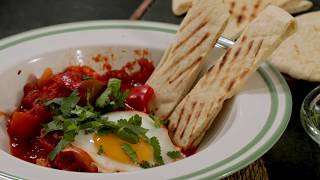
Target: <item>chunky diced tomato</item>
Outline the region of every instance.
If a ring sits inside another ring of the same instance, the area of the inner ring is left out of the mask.
[[[150,86],[146,85],[141,85],[143,86],[138,86],[131,89],[130,93],[126,100],[126,103],[131,107],[139,111],[146,112],[148,112],[148,107],[149,103],[153,97],[154,95],[154,91]]]
[[[34,101],[38,99],[41,96],[41,92],[38,90],[30,90],[32,91],[27,91],[29,92],[25,94],[22,100],[21,106],[25,109],[31,109],[33,106]]]
[[[11,137],[13,137],[17,138],[21,140],[26,139],[33,137],[38,134],[41,126],[41,119],[38,117],[28,112],[14,112],[8,125],[8,132]]]
[[[130,75],[135,79],[135,83],[144,84],[151,75],[154,70],[154,67],[152,63],[151,63],[146,59],[142,59],[137,61],[140,67],[140,70]]]
[[[38,84],[35,82],[29,82],[31,83],[27,83],[24,87],[24,93],[25,95],[29,93],[31,91],[35,90],[39,90]]]

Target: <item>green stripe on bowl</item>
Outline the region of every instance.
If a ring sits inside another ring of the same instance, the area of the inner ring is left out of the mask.
[[[1,178],[9,180],[23,180],[25,179],[19,178],[17,177],[4,172],[0,171],[0,178]]]
[[[43,37],[70,32],[111,29],[132,29],[163,32],[170,33],[175,33],[178,26],[163,23],[123,21],[95,21],[91,22],[72,23],[42,28],[13,36],[0,41],[0,50],[8,48],[24,42]],[[175,178],[176,179],[196,178],[196,176],[208,173],[213,169],[221,165],[233,160],[246,152],[262,138],[272,125],[278,110],[279,100],[277,92],[270,76],[261,68],[259,68],[258,72],[267,85],[271,95],[272,107],[267,122],[257,136],[247,145],[236,153],[229,157],[210,166],[189,174]],[[273,73],[281,83],[286,94],[286,111],[281,124],[272,138],[257,151],[241,162],[235,165],[222,170],[215,174],[207,176],[206,179],[221,178],[231,174],[249,164],[258,158],[270,148],[278,139],[283,132],[288,122],[291,112],[292,101],[291,100],[290,91],[285,81],[282,77],[281,74],[270,65],[266,67],[271,69]],[[12,179],[23,179],[18,177],[1,172],[0,173],[0,177]]]

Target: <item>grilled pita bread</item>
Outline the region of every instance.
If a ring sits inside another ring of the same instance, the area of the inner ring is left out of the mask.
[[[289,0],[234,0],[228,1],[230,0],[226,0],[224,1],[228,4],[232,3],[239,4],[237,3],[244,4],[250,6],[250,4],[267,4],[271,3],[275,5],[279,6],[287,4],[287,2],[292,2]],[[181,15],[187,12],[192,5],[192,1],[195,1],[193,0],[172,0],[172,9],[175,15]],[[292,0],[295,1],[303,1],[301,0]]]
[[[313,4],[309,1],[305,0],[224,0],[229,10],[230,15],[230,19],[223,35],[225,37],[234,40],[238,38],[243,30],[248,24],[250,22],[268,5],[271,4],[278,6],[286,10],[291,13],[295,13],[302,12],[311,8]],[[173,0],[173,11],[176,15],[180,15],[187,11],[189,6],[184,4],[190,4],[192,0]]]
[[[172,0],[172,11],[173,11],[175,15],[181,15],[185,13],[191,8],[192,4],[192,1],[194,0]]]
[[[312,12],[314,13],[309,13],[298,16],[297,17],[298,28],[296,33],[281,44],[271,57],[272,64],[276,66],[280,71],[289,75],[294,78],[299,79],[310,81],[316,81],[320,82],[320,18],[320,12]]]
[[[170,123],[168,127],[171,138],[175,144],[185,149],[192,149],[198,146],[206,132],[221,109],[223,104],[226,99],[231,98],[247,79],[272,52],[280,43],[295,31],[296,27],[296,23],[293,17],[283,10],[275,6],[268,6],[245,30],[242,35],[232,48],[227,50],[225,54],[218,61],[199,81],[196,85],[177,106],[168,119]]]
[[[291,0],[290,2],[286,3],[282,6],[281,7],[287,11],[292,14],[303,12],[309,10],[313,5],[314,4],[310,1],[306,0]]]
[[[159,64],[147,82],[155,91],[155,98],[150,108],[153,110],[156,115],[163,119],[167,118],[174,108],[190,89],[199,74],[209,52],[214,46],[226,26],[229,14],[222,0],[196,0],[181,24],[176,35],[177,39],[173,43],[166,51],[164,56]]]
[[[238,38],[243,30],[248,24],[250,22],[268,5],[270,4],[274,4],[279,6],[286,3],[289,0],[224,0],[229,10],[230,15],[230,19],[226,28],[223,34],[223,36],[234,40]]]

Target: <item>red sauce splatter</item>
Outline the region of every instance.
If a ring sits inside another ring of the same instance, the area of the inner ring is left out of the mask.
[[[140,49],[137,49],[133,50],[134,54],[139,57],[143,56],[142,55],[142,53]]]
[[[199,147],[194,147],[196,148],[187,149],[189,150],[182,149],[181,152],[187,156],[187,157],[192,155],[195,154],[198,148]]]
[[[103,70],[109,71],[112,70],[112,66],[108,63],[104,63],[106,64],[103,64]]]
[[[134,52],[134,56],[135,55],[137,59],[149,59],[150,58],[150,54],[148,49],[136,49],[132,52]]]
[[[102,66],[102,70],[108,71],[112,70],[112,67],[110,63],[109,62],[109,57],[105,55],[99,54],[98,54],[92,58],[96,63],[100,63]],[[112,53],[111,60],[115,57],[112,56],[114,56]]]
[[[141,57],[146,58],[150,55],[148,50],[147,49],[143,49],[143,56]]]
[[[94,61],[98,63],[99,62],[101,62],[102,58],[101,60],[102,55],[101,54],[97,54],[96,56],[92,58]]]

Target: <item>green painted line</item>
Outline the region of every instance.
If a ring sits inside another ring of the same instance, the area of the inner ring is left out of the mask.
[[[27,41],[33,40],[44,37],[53,35],[66,33],[71,32],[87,31],[92,30],[97,30],[102,29],[100,30],[111,29],[135,29],[139,30],[158,31],[170,33],[174,33],[177,31],[175,30],[163,28],[154,27],[142,26],[131,24],[133,25],[101,25],[82,27],[68,28],[64,29],[51,31],[45,32],[38,34],[32,35],[7,43],[3,45],[0,45],[0,50],[4,50],[5,49]]]

